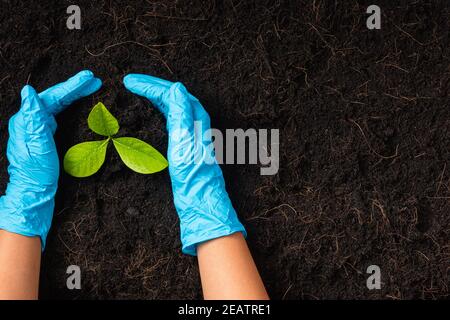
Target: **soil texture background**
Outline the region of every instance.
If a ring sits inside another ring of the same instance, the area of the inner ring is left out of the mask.
[[[450,48],[449,44],[450,14],[449,1],[376,1],[382,11],[381,30],[368,30],[366,25],[368,1],[241,0],[131,1],[105,0],[75,2],[81,7],[82,30],[68,30],[66,9],[73,1],[49,0],[42,1],[0,0],[0,185],[3,191],[8,181],[6,151],[8,119],[18,110],[20,90],[27,82],[41,91],[84,69],[90,69],[104,82],[101,91],[75,104],[58,116],[56,139],[60,159],[73,144],[99,138],[87,128],[86,117],[94,104],[102,100],[121,123],[120,135],[141,138],[166,154],[167,142],[164,119],[148,102],[126,91],[121,80],[127,73],[144,73],[184,83],[191,93],[197,96],[211,116],[213,127],[223,130],[230,128],[280,129],[280,170],[275,176],[261,176],[259,165],[222,165],[227,189],[240,218],[248,232],[248,241],[271,298],[281,299],[443,299],[449,296],[450,236]],[[61,172],[54,219],[43,260],[40,295],[45,299],[197,299],[202,297],[196,258],[181,255],[178,219],[174,208],[168,171],[148,176],[129,171],[110,146],[104,168],[88,179],[76,179]],[[82,270],[82,290],[66,289],[66,267],[77,264]],[[382,290],[366,289],[367,269],[371,264],[381,267]]]

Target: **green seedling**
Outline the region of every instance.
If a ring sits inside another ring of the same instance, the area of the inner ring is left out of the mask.
[[[94,132],[107,138],[100,141],[91,141],[78,144],[70,148],[65,155],[63,163],[65,171],[69,174],[75,177],[87,177],[96,173],[104,163],[107,149],[110,141],[112,141],[114,146],[125,165],[134,171],[143,174],[149,174],[158,172],[164,169],[168,166],[168,162],[163,155],[150,145],[136,138],[128,137],[113,137],[119,132],[119,124],[117,120],[100,101],[91,111],[88,117],[88,126]]]

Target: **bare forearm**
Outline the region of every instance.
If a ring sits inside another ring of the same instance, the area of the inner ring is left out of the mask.
[[[39,277],[41,254],[41,242],[39,237],[27,237],[6,231],[0,230],[0,299],[37,299],[38,295]]]
[[[223,237],[208,241],[198,246],[197,250],[203,293],[205,299],[240,299],[259,300],[268,299],[267,293],[242,233],[238,232],[229,236]]]

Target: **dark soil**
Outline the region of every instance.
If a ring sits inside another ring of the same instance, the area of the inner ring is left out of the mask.
[[[87,127],[86,118],[93,104],[102,100],[119,119],[122,134],[141,138],[165,153],[167,141],[163,117],[143,100],[124,90],[120,79],[129,72],[145,73],[181,82],[205,104],[215,128],[280,128],[280,172],[274,176],[260,176],[257,165],[222,165],[230,196],[249,234],[248,241],[269,292],[275,299],[377,299],[448,298],[450,243],[450,91],[449,1],[376,1],[382,10],[382,30],[366,29],[367,1],[245,1],[241,0],[133,1],[75,1],[82,8],[82,31],[66,29],[66,9],[73,1],[50,0],[40,1],[1,0],[0,5],[0,75],[1,159],[0,183],[3,191],[7,182],[7,120],[20,108],[19,89],[28,82],[40,91],[84,69],[90,69],[105,82],[102,90],[76,104],[58,116],[57,143],[61,158],[69,147],[79,142],[98,138]],[[181,254],[177,216],[172,201],[168,171],[148,176],[129,171],[110,147],[107,162],[99,173],[87,179],[75,179],[62,172],[54,221],[43,260],[41,298],[89,298],[195,299],[202,298],[196,259]],[[66,290],[66,268],[74,263],[82,268],[82,290]],[[382,290],[368,291],[366,268],[373,264],[381,267]]]

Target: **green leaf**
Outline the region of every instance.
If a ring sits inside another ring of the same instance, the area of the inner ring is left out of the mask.
[[[131,169],[136,172],[143,174],[149,174],[161,171],[167,167],[168,163],[164,156],[161,154],[154,148],[150,145],[138,139],[129,137],[112,138],[115,147],[124,163]]]
[[[97,172],[105,161],[106,152],[109,140],[109,138],[102,141],[95,141],[80,143],[70,148],[65,155],[63,163],[65,171],[72,176],[81,178],[90,176]]]
[[[108,110],[104,105],[104,104],[100,102],[96,105],[94,107],[91,111],[88,117],[88,125],[91,130],[100,135],[107,136],[109,137],[116,134],[119,129],[119,125],[117,120]]]

